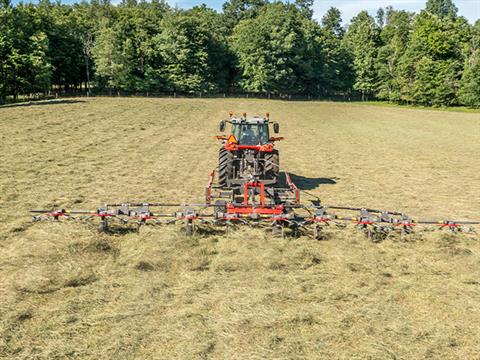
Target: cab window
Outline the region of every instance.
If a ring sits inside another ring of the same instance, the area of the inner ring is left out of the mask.
[[[232,132],[235,137],[240,144],[245,145],[262,145],[268,143],[269,139],[268,124],[233,124],[232,128]]]

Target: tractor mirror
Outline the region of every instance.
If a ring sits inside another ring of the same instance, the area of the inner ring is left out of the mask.
[[[225,131],[225,128],[226,124],[225,120],[221,120],[223,121],[220,121],[219,126],[219,131],[221,132]]]
[[[274,123],[273,125],[274,133],[277,134],[279,133],[279,125],[278,123]]]

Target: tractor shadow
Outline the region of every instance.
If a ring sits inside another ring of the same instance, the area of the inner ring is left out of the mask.
[[[296,186],[301,190],[313,190],[322,185],[333,185],[337,183],[336,179],[330,178],[311,178],[298,175],[291,173],[289,173],[291,179]],[[287,186],[286,181],[286,177],[285,172],[280,172],[279,177],[279,182],[282,187]]]

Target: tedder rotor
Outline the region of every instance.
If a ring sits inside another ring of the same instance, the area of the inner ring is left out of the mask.
[[[323,239],[323,228],[333,225],[341,229],[351,222],[373,240],[382,240],[390,233],[408,234],[420,226],[423,230],[436,229],[446,229],[456,232],[474,232],[472,225],[480,225],[480,221],[430,220],[415,220],[402,213],[357,207],[323,205],[317,197],[310,204],[300,203],[300,190],[286,171],[283,180],[280,176],[279,152],[273,145],[283,137],[269,136],[272,129],[274,134],[279,134],[279,124],[270,120],[268,112],[264,117],[248,117],[245,113],[240,117],[234,117],[231,112],[228,120],[222,120],[219,125],[219,131],[225,132],[227,124],[231,124],[229,133],[217,136],[222,143],[219,152],[218,167],[210,173],[205,192],[205,199],[198,203],[121,203],[105,204],[95,210],[32,210],[34,221],[49,220],[55,221],[66,220],[90,220],[99,219],[99,232],[111,232],[115,226],[133,223],[139,227],[143,225],[167,225],[181,222],[186,235],[191,235],[200,229],[207,230],[213,227],[224,227],[226,231],[238,225],[245,225],[270,228],[273,234],[284,236],[287,230],[292,234],[312,236],[317,239]]]

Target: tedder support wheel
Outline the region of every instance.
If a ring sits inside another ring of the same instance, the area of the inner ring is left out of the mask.
[[[284,229],[284,225],[280,223],[276,222],[272,225],[272,236],[277,237],[285,237]]]
[[[227,212],[227,208],[226,206],[227,202],[224,200],[216,200],[214,204],[214,211],[215,215],[221,214],[225,214]]]
[[[219,151],[218,179],[219,185],[222,187],[228,187],[228,180],[233,178],[233,154],[222,146]]]
[[[100,233],[107,233],[108,231],[108,224],[106,219],[105,218],[101,218],[98,229],[99,234]]]
[[[270,153],[265,153],[265,172],[266,178],[270,179],[274,179],[277,180],[279,175],[279,154],[278,150],[274,150]]]
[[[223,222],[225,221],[219,220],[226,217],[227,211],[227,201],[225,200],[216,200],[214,204],[214,215],[217,222],[225,226],[226,231],[227,235],[229,233],[232,226],[231,222],[229,221]]]
[[[190,219],[186,219],[185,222],[185,226],[184,231],[185,229],[185,235],[188,236],[192,236],[194,233],[194,225],[192,220]]]

